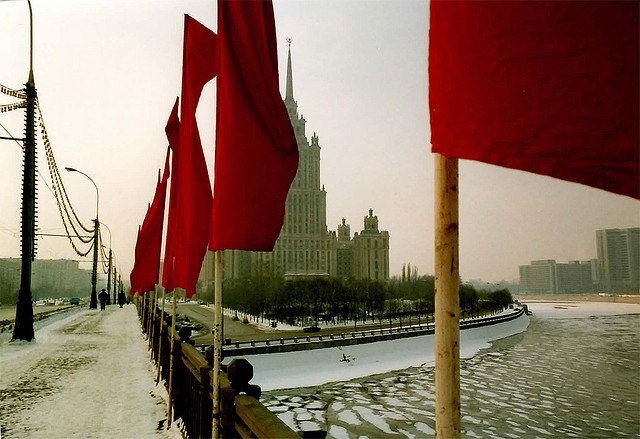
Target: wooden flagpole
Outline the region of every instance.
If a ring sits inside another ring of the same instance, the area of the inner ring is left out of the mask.
[[[435,382],[436,438],[460,438],[460,380],[459,347],[459,242],[458,217],[458,159],[446,157],[440,154],[435,154],[435,316]]]
[[[174,358],[175,330],[175,326],[177,311],[176,290],[174,287],[173,294],[173,301],[172,322],[170,334],[171,339],[170,348],[170,362],[168,394],[169,398],[168,405],[168,425],[170,428],[172,420],[173,398],[173,386],[174,364]]]
[[[157,290],[155,287],[151,295],[151,308],[150,313],[149,336],[150,359],[153,360],[153,350],[154,326],[156,313],[157,297]]]
[[[164,323],[165,307],[166,291],[164,287],[162,287],[162,302],[160,319],[159,332],[160,330],[159,337],[158,355],[157,362],[157,370],[156,385],[160,381],[162,360],[162,330]]]
[[[213,356],[213,379],[212,383],[213,391],[213,411],[212,434],[212,438],[217,439],[219,436],[219,429],[220,423],[219,419],[220,413],[220,376],[222,356],[222,280],[221,257],[221,250],[215,251],[215,261],[214,274],[215,278],[214,289],[214,333]]]

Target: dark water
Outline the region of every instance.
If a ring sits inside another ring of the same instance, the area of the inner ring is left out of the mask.
[[[533,317],[526,332],[494,343],[492,347],[461,363],[462,436],[469,438],[601,438],[640,437],[640,314],[583,318],[549,319]],[[432,368],[412,368],[401,371],[368,377],[344,383],[332,383],[312,388],[275,391],[265,394],[262,400],[288,424],[299,431],[324,430],[333,438],[433,437],[435,425],[434,410],[434,377]]]

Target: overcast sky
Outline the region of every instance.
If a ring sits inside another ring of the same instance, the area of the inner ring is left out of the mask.
[[[294,95],[307,122],[307,136],[318,133],[321,151],[321,182],[327,189],[327,226],[334,231],[344,216],[354,232],[363,229],[363,218],[372,207],[382,228],[391,235],[390,274],[400,274],[404,262],[418,267],[420,273],[433,274],[433,159],[429,144],[427,64],[428,5],[425,1],[403,0],[296,1],[274,0],[282,90],[286,71],[286,38],[292,38]],[[112,247],[127,280],[132,266],[136,233],[154,193],[158,169],[163,165],[167,143],[163,129],[180,87],[183,13],[188,13],[215,31],[216,9],[214,0],[86,0],[33,0],[34,30],[34,73],[41,109],[59,168],[74,167],[92,176],[100,189],[100,219],[112,230]],[[595,233],[597,229],[640,226],[640,203],[630,198],[541,176],[465,161],[460,164],[460,195],[461,277],[491,281],[518,279],[518,266],[536,259],[581,260],[596,258]],[[19,90],[27,81],[29,60],[29,15],[26,0],[0,0],[0,84]],[[22,154],[18,144],[0,139],[0,257],[20,257],[20,206]],[[88,224],[95,215],[95,189],[83,175],[63,172],[64,184],[79,216]],[[197,112],[206,156],[211,169],[214,140],[215,80],[206,86]],[[38,225],[42,233],[63,233],[54,198],[39,176]],[[65,238],[45,237],[38,239],[38,258],[77,258]],[[0,122],[15,136],[22,137],[24,111],[0,114]],[[39,170],[49,183],[44,147],[38,135]],[[0,105],[16,99],[0,95]]]

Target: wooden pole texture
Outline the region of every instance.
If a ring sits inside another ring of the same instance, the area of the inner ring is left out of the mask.
[[[156,314],[157,300],[157,290],[155,287],[151,295],[151,307],[150,314],[149,337],[150,360],[153,360],[154,352],[154,343],[155,329],[154,327]]]
[[[219,437],[220,397],[220,376],[222,357],[222,275],[221,262],[222,252],[219,250],[215,252],[215,261],[214,274],[215,278],[214,289],[214,324],[213,365],[213,380],[212,384],[213,390],[213,411],[212,434],[212,438],[216,439]]]
[[[164,287],[162,287],[162,302],[160,319],[159,332],[160,330],[159,337],[158,350],[157,365],[158,365],[157,369],[156,384],[160,381],[162,361],[162,330],[164,326],[165,304],[166,295],[166,291]]]
[[[173,291],[173,301],[172,322],[170,334],[170,362],[168,394],[169,399],[168,404],[168,425],[170,428],[172,421],[173,397],[173,384],[174,368],[175,346],[174,348],[175,340],[175,325],[176,321],[177,311],[176,288]]]
[[[460,375],[459,352],[459,259],[458,200],[458,160],[435,153],[435,318],[435,335],[436,437],[441,439],[460,438]]]

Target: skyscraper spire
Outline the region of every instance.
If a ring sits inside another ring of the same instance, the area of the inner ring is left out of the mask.
[[[287,37],[287,41],[289,45],[288,51],[287,70],[286,84],[285,103],[294,102],[293,91],[292,67],[291,58],[291,45],[292,39]]]

